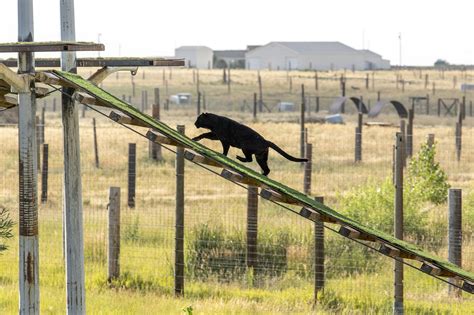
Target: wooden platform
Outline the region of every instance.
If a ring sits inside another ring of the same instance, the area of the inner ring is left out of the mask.
[[[102,58],[77,58],[76,63],[77,67],[102,67],[106,66],[111,67],[173,67],[185,66],[184,59],[171,58],[155,57],[106,57]],[[35,58],[35,68],[58,68],[61,66],[59,58]],[[9,67],[18,67],[18,63],[16,58],[9,58],[11,59],[0,60],[0,64],[3,64]]]
[[[0,52],[8,53],[15,52],[42,52],[65,51],[105,51],[105,46],[99,43],[85,42],[75,42],[59,41],[57,42],[27,42],[5,43],[0,43]]]

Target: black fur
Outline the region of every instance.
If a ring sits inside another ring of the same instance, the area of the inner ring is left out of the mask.
[[[252,162],[252,155],[255,155],[257,162],[262,169],[264,175],[268,175],[270,171],[267,164],[269,149],[271,147],[287,159],[296,162],[307,162],[307,159],[303,159],[294,157],[285,152],[275,144],[266,140],[258,133],[252,129],[229,118],[209,113],[204,113],[199,115],[195,123],[195,127],[210,129],[211,131],[193,138],[193,140],[198,141],[202,139],[220,140],[223,147],[223,154],[227,156],[230,146],[242,149],[243,153],[245,157],[235,156],[242,162]]]

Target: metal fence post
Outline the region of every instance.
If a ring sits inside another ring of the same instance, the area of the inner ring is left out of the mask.
[[[248,185],[247,202],[247,264],[247,268],[253,268],[254,272],[258,265],[258,253],[257,249],[258,229],[258,187]]]
[[[449,210],[448,221],[448,260],[454,264],[460,267],[462,266],[462,189],[448,189],[448,206]],[[461,290],[453,286],[449,286],[449,293],[457,297],[461,297]],[[451,284],[460,285],[460,281],[450,277],[449,281]]]
[[[109,195],[108,214],[108,281],[118,278],[120,275],[120,260],[119,262],[120,254],[120,187],[110,187]]]
[[[175,296],[182,296],[184,293],[184,147],[177,147],[176,162],[176,201],[175,236],[175,273],[174,277],[175,285]],[[183,134],[185,133],[185,129],[184,125],[178,125],[177,129],[179,133]]]
[[[394,230],[396,238],[403,240],[403,178],[404,156],[404,138],[402,133],[398,132],[396,135],[395,144],[395,166],[394,170],[395,188],[394,217]],[[402,258],[398,258],[394,263],[394,295],[393,314],[404,314],[403,279],[403,267]]]
[[[150,159],[157,161],[163,161],[161,146],[158,144],[154,142],[150,141],[149,144],[149,155]],[[154,91],[154,102],[152,106],[152,116],[155,120],[159,121],[160,119],[160,92],[159,88],[155,88]]]
[[[129,143],[128,158],[128,205],[131,209],[135,207],[135,203],[136,181],[136,144],[134,143]]]
[[[41,202],[43,203],[47,202],[48,190],[48,168],[49,152],[49,148],[48,144],[43,144],[43,157],[42,166],[41,187]]]
[[[305,95],[304,84],[302,84],[301,87],[301,98],[300,119],[300,157],[304,158],[305,146],[304,136],[305,126],[305,109],[306,105],[305,100]]]

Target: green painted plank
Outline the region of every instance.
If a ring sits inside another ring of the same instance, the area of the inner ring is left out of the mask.
[[[396,238],[388,234],[363,225],[335,211],[327,206],[316,201],[310,197],[283,184],[266,177],[247,167],[225,156],[206,147],[198,142],[192,140],[184,135],[179,134],[177,131],[163,123],[155,120],[150,116],[141,112],[134,107],[94,85],[90,82],[77,75],[61,71],[53,70],[51,72],[74,86],[79,90],[83,91],[114,108],[118,109],[129,116],[142,121],[147,124],[152,128],[172,139],[191,148],[198,153],[220,163],[229,169],[245,175],[283,194],[290,196],[306,206],[320,213],[335,219],[361,232],[374,236],[381,241],[389,244],[403,251],[414,254],[435,265],[441,268],[451,272],[470,282],[474,282],[474,274],[462,269],[455,265],[447,261],[426,252],[414,245]]]

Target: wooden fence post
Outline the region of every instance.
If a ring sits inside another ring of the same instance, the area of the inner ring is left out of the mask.
[[[128,156],[128,205],[131,209],[135,207],[135,203],[136,181],[136,144],[134,143],[129,143]]]
[[[359,162],[362,161],[362,131],[363,119],[363,115],[360,111],[358,114],[358,125],[355,129],[355,162]]]
[[[253,119],[256,120],[257,116],[257,93],[254,93],[253,104]]]
[[[120,276],[120,187],[110,187],[109,195],[108,214],[108,281],[116,279]]]
[[[42,204],[47,202],[48,192],[48,173],[49,153],[49,148],[48,144],[43,144],[43,156],[42,165],[41,186],[41,200]]]
[[[435,134],[428,134],[427,139],[427,144],[429,148],[432,148],[434,144],[435,136]]]
[[[96,168],[98,168],[100,167],[99,160],[98,143],[97,139],[96,124],[96,120],[97,119],[93,118],[93,132],[94,148],[95,160],[95,164]]]
[[[198,91],[197,100],[197,115],[198,117],[201,113],[201,93],[202,92]]]
[[[174,289],[175,291],[175,296],[182,296],[184,293],[184,147],[177,147],[176,156],[176,206],[175,229],[175,273],[174,277],[175,285]],[[178,125],[177,129],[179,133],[184,134],[185,132],[185,125]]]
[[[320,97],[318,96],[316,96],[316,106],[315,110],[317,114],[320,110]]]
[[[448,221],[448,260],[452,263],[460,267],[462,266],[462,189],[448,189],[448,206],[449,210]],[[449,293],[457,297],[461,297],[461,290],[453,286],[449,286]],[[460,285],[460,281],[450,277],[449,281],[451,284]]]
[[[455,138],[456,156],[458,162],[459,162],[461,158],[462,142],[462,112],[460,109],[457,114],[457,121],[455,127]]]
[[[402,135],[403,141],[405,144],[406,134],[406,121],[402,119],[400,122],[400,131]],[[406,147],[403,147],[401,148],[402,152],[402,157],[403,165],[405,168],[406,164]]]
[[[161,146],[158,144],[154,142],[150,141],[149,144],[149,155],[150,159],[157,161],[163,161]],[[152,116],[155,120],[159,121],[160,119],[160,92],[159,88],[155,88],[154,91],[154,103],[152,106]]]
[[[408,113],[408,121],[406,133],[407,134],[406,139],[406,153],[407,157],[411,157],[413,154],[413,126],[414,114],[414,110],[409,108]]]
[[[302,84],[301,87],[301,98],[300,119],[300,157],[304,159],[305,143],[304,139],[305,123],[305,95],[304,84]]]
[[[397,132],[395,139],[395,160],[394,177],[395,191],[394,214],[394,233],[396,238],[403,240],[403,178],[404,156],[404,138],[402,132]],[[402,258],[398,258],[394,263],[394,295],[393,314],[404,314],[403,280],[403,265]]]
[[[368,91],[369,87],[369,73],[367,73],[366,76],[365,82],[365,86]]]
[[[258,187],[248,185],[247,204],[247,248],[246,246],[247,254],[246,256],[247,260],[247,268],[253,268],[253,272],[258,266],[258,252],[257,248],[258,230]]]

